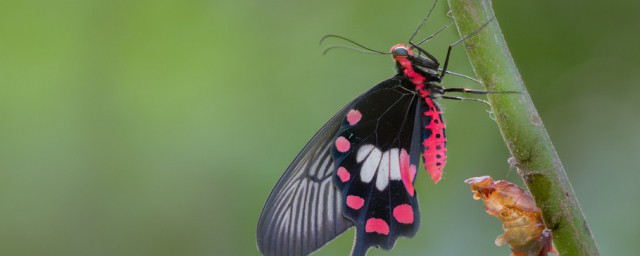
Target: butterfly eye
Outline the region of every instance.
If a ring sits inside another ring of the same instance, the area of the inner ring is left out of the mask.
[[[409,56],[409,52],[406,47],[400,46],[398,47],[393,48],[391,52],[394,57],[402,56],[404,57]]]

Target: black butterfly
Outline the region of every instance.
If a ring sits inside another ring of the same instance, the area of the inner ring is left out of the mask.
[[[355,225],[356,236],[351,255],[364,255],[372,245],[391,250],[399,236],[412,237],[417,232],[420,222],[418,200],[413,186],[421,154],[426,170],[435,182],[439,182],[446,159],[446,146],[445,127],[439,107],[433,99],[444,98],[461,100],[466,98],[443,95],[448,92],[459,92],[485,94],[489,92],[458,88],[445,89],[439,85],[447,71],[448,62],[452,47],[481,30],[483,26],[450,46],[442,70],[437,59],[418,46],[430,37],[416,44],[412,42],[416,30],[409,41],[409,45],[400,44],[393,46],[389,53],[372,50],[347,39],[368,51],[383,54],[391,54],[396,62],[397,74],[375,86],[349,103],[323,126],[297,156],[273,189],[264,207],[258,224],[257,242],[260,252],[265,255],[305,255],[314,251]],[[428,19],[432,9],[420,26]]]

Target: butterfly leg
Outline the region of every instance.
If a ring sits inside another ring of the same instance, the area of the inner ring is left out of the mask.
[[[447,70],[446,73],[451,75],[456,76],[469,80],[473,81],[479,84],[483,85],[484,83],[478,79],[472,77],[467,75],[451,71]],[[440,68],[437,70],[441,72],[444,70]]]
[[[483,103],[491,107],[490,103],[488,101],[480,99],[473,98],[469,98],[454,96],[443,95],[440,97],[444,99],[459,100],[474,101]]]
[[[444,91],[442,92],[458,92],[472,94],[483,94],[481,95],[489,94],[508,93],[519,93],[521,92],[513,91],[487,91],[471,89],[463,88],[447,88],[442,90]]]

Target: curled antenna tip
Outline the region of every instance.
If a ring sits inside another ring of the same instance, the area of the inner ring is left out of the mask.
[[[337,46],[331,46],[328,48],[345,48],[352,49],[363,52],[368,53],[388,54],[388,53],[369,48],[352,40],[342,36],[330,34],[321,38],[320,43],[321,44],[328,38],[335,38],[343,40],[361,48],[362,49],[358,49],[344,46],[335,47]]]
[[[328,51],[332,49],[334,49],[330,47],[326,49],[322,52],[322,56],[325,56]]]
[[[356,51],[361,53],[372,54],[389,54],[391,53],[387,53],[375,51],[371,51],[368,49],[363,49],[357,48],[341,45],[330,45],[323,51],[322,55],[324,55],[331,50],[336,49],[344,49]]]
[[[324,41],[325,40],[328,38],[333,37],[339,37],[339,36],[331,34],[328,34],[324,36],[320,39],[319,44],[321,45]]]

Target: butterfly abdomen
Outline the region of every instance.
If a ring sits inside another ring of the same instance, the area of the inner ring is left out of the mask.
[[[445,125],[442,119],[441,111],[436,103],[430,98],[426,98],[422,112],[422,123],[423,127],[422,140],[422,154],[426,172],[430,174],[434,182],[436,183],[441,179],[443,168],[446,163],[446,144]]]

